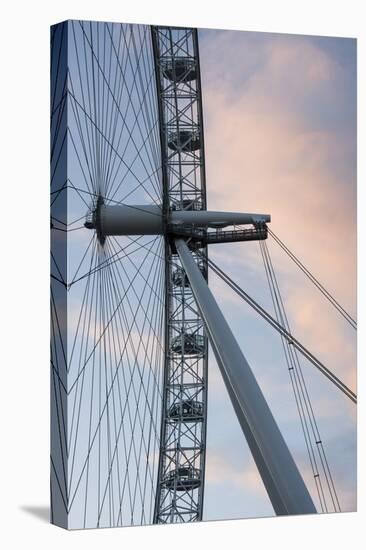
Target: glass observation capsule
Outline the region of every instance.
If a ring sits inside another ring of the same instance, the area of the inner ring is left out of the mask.
[[[177,420],[182,419],[186,421],[199,421],[203,420],[203,403],[194,399],[190,398],[191,399],[185,399],[180,402],[175,403],[170,407],[169,412],[169,418],[172,420]]]
[[[171,210],[175,211],[180,210],[191,210],[198,211],[202,210],[202,203],[199,199],[195,198],[185,198],[185,199],[172,203],[171,208]]]
[[[165,60],[162,64],[162,70],[164,77],[171,81],[178,82],[189,82],[197,78],[197,74],[196,65],[194,59],[186,57],[176,57],[174,58]]]
[[[177,151],[188,152],[192,152],[200,149],[201,145],[200,137],[198,132],[194,130],[185,130],[185,129],[178,132],[174,132],[169,135],[168,143],[168,147],[172,150]]]
[[[190,287],[189,279],[182,268],[177,268],[173,273],[172,277],[172,281],[175,286],[179,287],[183,287],[187,288]],[[205,267],[202,265],[198,266],[203,276],[205,277],[206,273]]]
[[[171,489],[175,489],[175,487],[177,491],[185,491],[195,489],[200,486],[200,470],[192,467],[186,466],[181,466],[169,472],[164,479],[164,484],[166,488]]]
[[[204,353],[205,347],[205,336],[197,334],[184,333],[173,338],[171,342],[171,351],[174,353],[188,355],[199,355]]]

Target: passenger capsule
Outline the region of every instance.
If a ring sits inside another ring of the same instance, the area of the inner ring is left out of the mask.
[[[162,64],[162,70],[165,77],[169,80],[176,82],[189,82],[197,78],[197,74],[196,67],[194,59],[186,57],[176,57],[171,59],[165,60]]]
[[[198,211],[202,210],[202,203],[199,199],[193,198],[186,198],[184,199],[176,202],[171,205],[171,210],[175,211],[180,210],[191,210]]]
[[[203,421],[203,406],[202,402],[191,399],[186,399],[180,402],[175,403],[170,407],[169,412],[169,419],[176,421],[180,419],[187,421]]]
[[[178,287],[186,287],[184,288],[190,287],[189,279],[188,278],[185,272],[182,268],[177,268],[173,273],[172,278],[173,284]],[[203,276],[206,277],[206,270],[204,266],[200,265],[198,266]]]
[[[179,132],[175,132],[169,135],[168,146],[171,150],[177,151],[192,152],[198,150],[201,146],[200,137],[198,132],[194,130],[180,130]]]
[[[205,349],[205,338],[203,335],[195,334],[184,333],[181,335],[179,335],[173,338],[171,342],[171,351],[174,353],[188,355],[199,355],[204,353]]]
[[[186,491],[198,488],[200,485],[200,470],[192,467],[185,467],[181,466],[171,471],[165,476],[163,482],[166,488],[173,490],[176,488],[177,491]]]

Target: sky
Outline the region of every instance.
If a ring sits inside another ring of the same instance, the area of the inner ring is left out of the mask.
[[[208,209],[270,213],[272,218],[270,227],[352,315],[356,316],[356,40],[348,39],[232,31],[201,30],[199,34],[203,98]],[[274,515],[230,405],[217,367],[211,353],[209,379],[209,410],[205,518],[210,519]],[[317,504],[311,475],[278,335],[211,274],[210,285],[259,382]],[[356,340],[354,331],[324,299],[270,238],[268,244],[293,334],[355,391],[356,387]],[[303,361],[304,374],[343,511],[356,508],[356,469],[355,407],[310,365]],[[268,310],[272,309],[262,261],[257,242],[210,246],[210,257],[232,276],[239,285]]]

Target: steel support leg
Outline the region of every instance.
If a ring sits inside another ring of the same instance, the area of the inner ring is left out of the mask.
[[[243,354],[231,330],[199,269],[193,259],[186,242],[182,239],[176,239],[175,243],[182,264],[188,277],[192,291],[206,328],[218,364],[235,411],[266,489],[276,514],[286,515],[316,513],[316,509],[304,482],[250,367]]]

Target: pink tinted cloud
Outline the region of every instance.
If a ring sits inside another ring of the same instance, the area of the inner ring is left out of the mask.
[[[266,498],[267,494],[254,462],[252,458],[248,456],[248,460],[242,464],[241,468],[234,468],[225,456],[215,453],[208,453],[207,457],[206,472],[206,482],[214,485],[230,483],[237,488],[244,488],[248,492],[254,493],[259,496]]]
[[[209,208],[272,213],[271,227],[314,273],[329,291],[354,315],[356,294],[356,229],[354,168],[347,135],[321,124],[309,124],[308,111],[304,112],[304,105],[312,98],[315,113],[318,105],[329,102],[336,116],[342,106],[336,90],[342,84],[346,76],[341,67],[317,46],[295,37],[267,40],[259,67],[234,96],[229,82],[224,79],[208,85],[205,89],[207,184],[209,191]],[[300,285],[297,292],[286,294],[295,331],[310,344],[316,344],[319,352],[329,359],[341,353],[344,367],[340,374],[355,388],[355,338],[331,317],[337,315],[320,307],[316,297],[309,289],[301,287],[301,280],[294,278]],[[295,276],[296,267],[285,260],[273,244],[274,259],[279,270],[290,279]]]
[[[323,50],[304,37],[280,36],[259,40],[251,33],[220,33],[217,42],[211,40],[202,55],[204,76],[206,74],[204,102],[208,208],[239,211],[267,212],[272,215],[271,229],[277,234],[351,314],[355,315],[356,287],[356,258],[355,157],[349,131],[343,131],[341,123],[344,101],[341,90],[345,88],[347,76],[342,67]],[[355,337],[352,331],[297,270],[274,243],[269,243],[293,332],[319,358],[352,388],[356,388],[356,360]],[[246,464],[239,470],[226,457],[225,450],[216,445],[214,456],[208,455],[207,480],[214,484],[225,474],[228,483],[249,487],[260,496],[263,487],[254,466]],[[316,417],[325,428],[333,424],[346,412],[351,423],[355,420],[354,404],[341,402],[336,389],[323,393],[310,383]],[[253,248],[242,244],[242,258],[237,255],[240,248],[227,246],[225,252],[212,250],[211,256],[221,265],[231,268],[238,265],[237,272],[246,263],[263,276],[263,266]],[[338,439],[330,458],[344,472],[344,479],[336,475],[343,510],[355,509],[354,464],[346,462],[342,467],[337,463],[344,459],[337,455],[338,443]],[[264,391],[279,403],[284,394],[283,382],[275,378],[273,371],[267,371],[260,381]],[[234,308],[233,300],[224,293],[221,285],[211,277],[213,289],[228,308]],[[301,468],[308,483],[312,484],[312,472],[304,460]],[[222,381],[214,379],[214,399],[223,389]],[[298,437],[289,424],[289,437],[298,445]],[[306,364],[304,374],[308,381],[308,370],[314,367]],[[332,116],[322,118],[323,107]],[[327,442],[328,430],[323,430],[322,435]],[[294,407],[290,415],[298,415]],[[351,433],[347,444],[355,437]],[[237,280],[245,287],[245,280]],[[286,410],[286,421],[291,412]],[[237,53],[230,57],[229,50]]]

